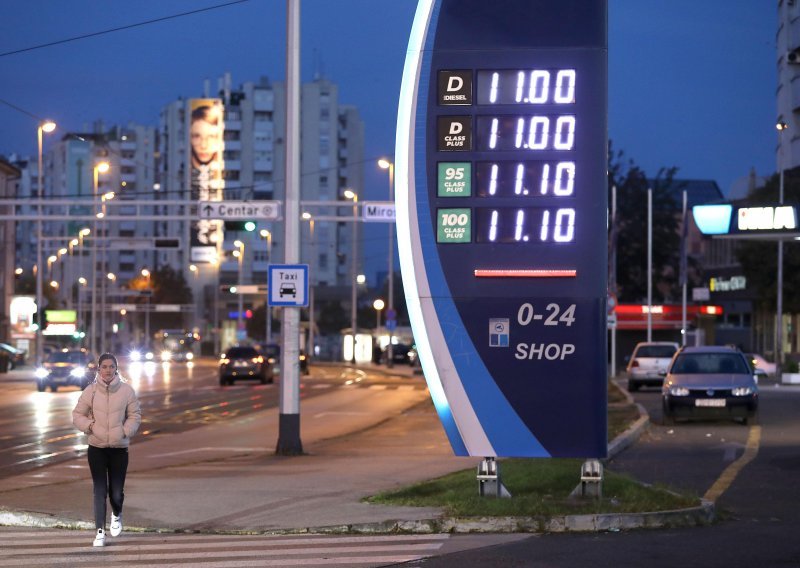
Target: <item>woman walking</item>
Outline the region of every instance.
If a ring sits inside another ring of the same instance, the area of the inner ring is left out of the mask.
[[[111,536],[118,536],[122,530],[122,511],[124,496],[124,486],[128,463],[128,447],[141,422],[140,406],[134,389],[119,376],[117,358],[108,352],[99,356],[97,378],[82,393],[72,413],[74,426],[89,436],[88,461],[93,481],[94,516],[97,530],[93,546],[105,546],[106,498],[110,501],[112,510],[110,528]]]

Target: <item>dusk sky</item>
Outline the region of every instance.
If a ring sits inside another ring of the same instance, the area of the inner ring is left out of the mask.
[[[210,78],[215,89],[217,77],[229,70],[234,86],[263,76],[282,81],[285,75],[285,0],[253,0],[179,18],[17,54],[2,54],[46,43],[226,3],[222,0],[112,2],[97,0],[9,0],[0,23],[0,98],[38,116],[52,118],[59,124],[59,132],[78,131],[100,118],[108,125],[134,122],[156,125],[161,107],[178,97],[202,96],[203,79]],[[775,172],[776,7],[774,2],[703,0],[609,0],[609,138],[651,176],[661,167],[678,166],[678,178],[715,179],[724,192],[753,167],[760,176]],[[339,85],[340,102],[358,106],[366,128],[366,158],[393,154],[397,102],[407,41],[416,5],[415,0],[302,0],[302,75],[305,82],[319,72]],[[15,153],[34,156],[36,151],[36,119],[0,103],[0,156]],[[365,165],[368,199],[388,198],[388,180],[371,162]]]

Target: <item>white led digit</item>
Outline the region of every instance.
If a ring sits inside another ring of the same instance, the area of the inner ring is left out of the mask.
[[[525,168],[523,164],[518,164],[516,171],[515,190],[515,195],[522,195],[524,172],[525,174]]]
[[[492,74],[492,79],[490,91],[490,102],[495,103],[497,99],[497,94],[499,78],[499,73],[496,72]]]
[[[524,226],[524,210],[519,210],[517,211],[515,227],[515,241],[522,241],[522,234]]]
[[[541,228],[540,235],[540,241],[547,241],[548,237],[549,227],[549,211],[545,210],[543,213]]]
[[[528,102],[534,104],[542,104],[547,102],[549,92],[550,74],[548,71],[540,70],[533,70],[530,75],[530,84],[529,89]]]
[[[530,119],[530,126],[528,140],[528,148],[533,150],[544,149],[546,148],[549,134],[549,117],[535,116]]]
[[[499,169],[497,164],[492,164],[489,191],[490,196],[496,194],[497,184],[498,168]]]
[[[541,195],[546,195],[548,191],[549,185],[549,180],[550,164],[544,164],[543,166],[540,187],[540,191]]]
[[[562,150],[571,150],[574,144],[575,124],[575,116],[561,116],[557,118],[556,129],[553,145],[555,149]]]
[[[557,74],[556,83],[556,87],[554,95],[554,102],[560,104],[567,104],[574,103],[576,78],[576,71],[573,69],[567,69],[565,70],[560,70]]]
[[[490,137],[490,141],[489,145],[492,150],[496,147],[499,121],[495,117],[492,121],[491,132]]]
[[[517,75],[517,80],[516,95],[515,99],[517,103],[522,102],[522,96],[524,87],[525,79],[525,75],[523,71],[519,71]]]
[[[571,242],[574,238],[574,232],[575,210],[570,208],[571,209],[558,209],[556,213],[553,236],[556,242]]]
[[[493,242],[496,240],[497,234],[498,210],[493,210],[492,212],[490,226],[489,237],[489,241]]]
[[[575,162],[559,162],[556,167],[554,187],[554,194],[558,196],[565,196],[572,195],[574,190]],[[549,165],[545,167],[549,168]]]
[[[516,148],[522,148],[522,143],[524,132],[524,118],[519,118],[517,121],[517,127],[516,131],[515,144]]]

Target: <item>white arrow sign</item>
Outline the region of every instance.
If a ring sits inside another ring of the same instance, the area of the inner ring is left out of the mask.
[[[240,220],[276,220],[280,218],[280,201],[198,201],[198,214],[201,219]]]

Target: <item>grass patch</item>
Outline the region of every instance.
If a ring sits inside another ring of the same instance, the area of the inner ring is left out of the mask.
[[[609,379],[608,384],[608,392],[607,390],[608,403],[611,404],[627,403],[628,399],[625,393],[616,383]]]
[[[608,412],[608,441],[612,440],[627,429],[633,422],[639,418],[639,409],[634,405],[626,405],[617,407],[609,407]]]
[[[466,470],[390,492],[385,492],[366,499],[367,502],[390,505],[440,507],[450,516],[547,516],[575,514],[643,512],[677,509],[700,505],[696,497],[676,495],[660,487],[645,486],[629,477],[604,469],[603,499],[570,498],[570,494],[580,480],[580,467],[583,460],[571,459],[501,459],[501,471],[503,482],[513,496],[509,499],[482,498],[478,496],[478,488],[475,469]]]

